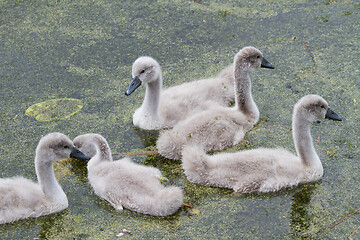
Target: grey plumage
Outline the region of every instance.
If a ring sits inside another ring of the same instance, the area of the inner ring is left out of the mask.
[[[188,180],[193,183],[208,186],[213,186],[226,188],[230,188],[237,192],[247,193],[252,192],[269,192],[276,191],[282,188],[295,186],[301,183],[305,183],[315,181],[319,179],[323,176],[323,167],[319,158],[314,148],[310,132],[310,125],[313,121],[327,117],[328,104],[324,99],[317,95],[307,95],[299,100],[294,108],[293,117],[293,136],[295,147],[297,152],[297,156],[285,149],[270,149],[262,148],[232,153],[222,153],[211,156],[207,155],[201,147],[197,146],[186,146],[183,150],[183,167]]]
[[[220,105],[210,99],[207,102],[208,110],[200,111],[177,123],[172,129],[162,131],[157,142],[157,147],[160,155],[170,159],[180,160],[183,146],[188,145],[201,145],[206,152],[210,151],[221,150],[236,144],[242,140],[247,131],[253,128],[259,118],[259,111],[255,103],[252,98],[251,91],[251,83],[249,73],[251,70],[262,67],[262,63],[266,61],[260,51],[253,47],[245,47],[238,52],[234,58],[234,87],[235,107],[228,107]]]
[[[234,77],[233,66],[229,66],[222,71],[219,75],[213,78],[199,80],[185,83],[162,90],[162,74],[160,66],[156,60],[150,57],[144,56],[139,58],[133,63],[132,70],[133,78],[140,80],[142,84],[146,84],[146,91],[144,100],[140,108],[137,109],[133,115],[133,124],[143,129],[154,130],[173,127],[178,122],[197,112],[208,108],[207,100],[211,99],[224,107],[230,104],[234,101],[233,88],[234,90],[233,81]]]
[[[91,158],[88,164],[88,179],[96,195],[108,201],[115,209],[120,210],[126,208],[141,213],[156,216],[166,216],[175,213],[182,205],[183,201],[183,197],[181,188],[174,186],[163,186],[159,179],[163,177],[157,168],[145,166],[132,162],[130,158],[125,158],[115,161],[112,160],[111,151],[105,138],[98,134],[86,134],[78,136],[74,140],[74,144],[81,150],[88,154]]]
[[[31,180],[20,177],[6,178],[0,179],[0,224],[2,224],[30,217],[37,217],[61,211],[68,207],[68,199],[55,177],[53,167],[53,161],[55,161],[70,157],[74,146],[72,142],[68,137],[61,133],[51,133],[41,138],[36,149],[35,164],[37,177],[39,182],[37,183]]]

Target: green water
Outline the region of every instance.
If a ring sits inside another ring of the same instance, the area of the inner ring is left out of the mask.
[[[346,239],[359,225],[359,214],[355,214],[330,230],[328,226],[360,207],[359,135],[360,71],[360,1],[345,0],[293,1],[212,1],[208,0],[186,1],[108,1],[92,0],[68,1],[60,0],[38,1],[28,0],[18,1],[0,0],[0,136],[0,178],[21,175],[36,180],[33,162],[36,145],[41,136],[54,131],[62,132],[73,138],[81,134],[93,132],[102,134],[108,141],[114,154],[155,150],[156,133],[139,130],[132,126],[132,112],[141,105],[144,94],[143,86],[128,98],[123,95],[130,81],[132,62],[141,55],[148,55],[158,59],[163,71],[164,87],[214,75],[231,62],[237,51],[244,46],[253,45],[262,51],[267,60],[276,66],[275,70],[259,70],[251,74],[253,85],[253,97],[260,110],[262,122],[246,136],[246,141],[228,150],[281,146],[294,151],[290,129],[292,107],[301,96],[312,93],[321,95],[344,120],[340,122],[326,121],[313,125],[312,131],[315,147],[323,164],[325,173],[321,181],[274,193],[239,195],[229,190],[199,186],[188,183],[179,164],[154,155],[131,157],[138,163],[158,167],[169,182],[184,188],[184,201],[200,210],[200,215],[191,215],[185,207],[172,216],[160,218],[148,216],[129,211],[117,212],[107,203],[94,195],[86,179],[86,163],[77,162],[60,164],[56,167],[61,184],[69,199],[69,208],[57,214],[0,225],[0,239],[112,239],[125,228],[133,233],[122,238],[144,239]],[[37,103],[60,98],[81,99],[82,109],[74,115],[59,121],[38,121],[24,113],[28,108]],[[354,235],[354,239],[360,239],[359,232]]]

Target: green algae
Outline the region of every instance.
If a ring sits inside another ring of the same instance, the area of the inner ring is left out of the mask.
[[[200,78],[213,76],[233,60],[234,55],[242,46],[251,45],[259,48],[276,69],[272,71],[259,70],[251,74],[254,100],[258,105],[262,118],[256,128],[248,132],[244,141],[225,151],[235,151],[260,147],[283,147],[295,153],[291,132],[291,118],[293,106],[299,98],[308,93],[321,94],[344,120],[340,123],[325,121],[311,126],[315,147],[324,165],[325,173],[321,181],[269,194],[234,194],[231,190],[199,186],[188,182],[179,162],[170,161],[154,154],[130,156],[135,162],[159,168],[169,181],[163,184],[181,186],[184,191],[184,201],[200,211],[200,215],[190,215],[184,207],[173,216],[161,218],[150,217],[126,210],[117,213],[107,202],[96,197],[87,181],[86,163],[66,161],[56,163],[57,176],[69,199],[70,207],[61,213],[34,219],[30,219],[0,226],[0,239],[112,239],[124,229],[130,230],[133,235],[124,238],[187,239],[345,239],[358,225],[358,214],[331,229],[327,227],[359,207],[359,138],[358,133],[360,112],[359,73],[360,69],[359,32],[359,4],[355,1],[240,1],[108,1],[86,1],[50,0],[45,1],[0,1],[1,69],[0,80],[2,105],[0,106],[1,136],[0,145],[1,177],[20,175],[34,179],[33,155],[38,139],[50,131],[61,131],[72,137],[89,132],[100,133],[107,139],[114,155],[154,151],[158,132],[145,131],[132,127],[132,115],[143,99],[144,86],[128,98],[123,95],[131,79],[131,64],[139,55],[150,55],[158,60],[162,68],[165,87]],[[66,120],[40,122],[24,116],[25,109],[39,99],[65,98],[82,99],[84,107],[76,114]]]
[[[53,99],[38,103],[31,106],[25,111],[25,115],[33,117],[38,121],[52,121],[63,120],[72,116],[79,112],[83,108],[82,101],[78,99],[62,98],[64,99]]]

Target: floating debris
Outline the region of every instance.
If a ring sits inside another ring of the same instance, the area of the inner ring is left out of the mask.
[[[128,235],[132,235],[132,232],[128,230],[124,229],[120,232],[120,233],[116,235],[116,237],[120,237],[124,236],[128,234]]]
[[[195,208],[191,205],[184,203],[183,202],[183,206],[189,208],[189,210],[187,212],[192,215],[200,215],[201,211],[199,209]]]
[[[360,208],[355,209],[352,213],[351,213],[341,218],[341,219],[330,226],[329,227],[329,228],[333,228],[344,221],[348,218],[355,214],[356,213],[360,211]]]
[[[148,155],[154,155],[158,154],[158,151],[146,151],[144,152],[140,152],[130,153],[126,153],[114,154],[111,156],[116,157],[122,157],[133,156]]]
[[[201,211],[200,210],[196,208],[193,208],[189,210],[188,213],[192,215],[200,215],[201,213]]]
[[[81,110],[83,106],[81,100],[77,99],[65,98],[55,99],[49,100],[35,104],[31,106],[25,111],[25,115],[33,117],[38,121],[51,121],[62,120],[68,118],[72,116]]]
[[[351,239],[352,239],[352,238],[355,234],[360,228],[360,226],[358,227],[350,234],[348,238]]]

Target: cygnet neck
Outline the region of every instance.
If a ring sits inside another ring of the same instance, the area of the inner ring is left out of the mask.
[[[293,117],[293,121],[292,125],[293,131],[293,139],[296,151],[298,156],[301,160],[304,166],[309,167],[320,167],[322,170],[322,165],[320,160],[316,152],[314,147],[313,142],[311,135],[311,123],[306,119],[304,119],[301,113],[295,109]]]
[[[49,157],[47,153],[40,154],[42,153],[36,155],[35,159],[36,173],[38,180],[39,183],[42,188],[42,190],[47,197],[51,199],[55,199],[59,198],[59,196],[67,198],[56,178],[54,173],[53,166],[53,162],[45,159]]]
[[[257,119],[259,116],[259,111],[252,97],[251,90],[251,80],[249,76],[250,68],[248,63],[243,61],[240,57],[235,63],[235,82],[234,80],[235,88],[235,108],[240,111],[246,116],[250,116],[250,119]]]
[[[95,165],[101,162],[108,162],[113,161],[110,148],[109,147],[106,141],[106,140],[99,138],[95,137],[94,139],[93,137],[93,144],[96,150],[96,154],[91,158],[88,165]]]
[[[154,81],[147,83],[146,91],[144,100],[142,106],[151,116],[157,116],[158,114],[158,110],[160,99],[160,95],[162,87],[162,77],[159,73],[159,77]]]

